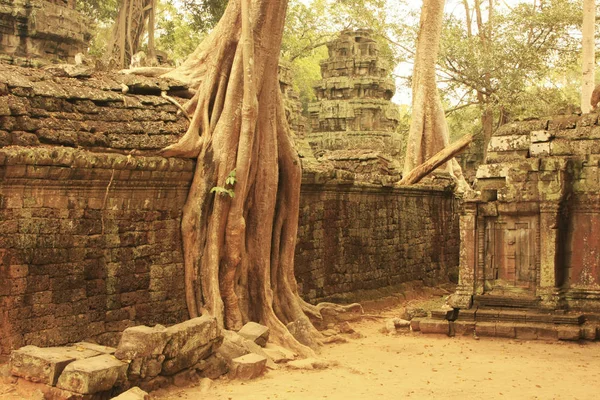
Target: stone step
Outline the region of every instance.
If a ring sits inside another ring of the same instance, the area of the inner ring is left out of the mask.
[[[531,309],[535,309],[539,307],[539,299],[535,297],[514,296],[516,297],[508,296],[502,296],[485,294],[487,295],[475,295],[473,299],[474,305],[480,308],[512,308]]]
[[[558,312],[552,313],[535,310],[521,310],[477,308],[466,310],[458,310],[454,313],[443,311],[432,311],[431,318],[436,320],[492,322],[538,323],[570,325],[582,325],[586,320],[586,316],[582,313],[566,313]]]
[[[469,321],[460,320],[452,321],[427,318],[419,320],[418,329],[425,334],[444,334],[450,336],[498,337],[503,338],[527,340],[566,340],[570,341],[587,340],[598,340],[600,337],[600,325],[595,324],[573,325],[559,325],[551,323],[521,322],[509,322],[503,321],[499,322]]]

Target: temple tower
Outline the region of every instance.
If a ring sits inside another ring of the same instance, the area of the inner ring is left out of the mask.
[[[396,131],[399,119],[398,107],[390,101],[395,92],[394,82],[390,75],[390,68],[380,56],[378,44],[373,38],[370,30],[343,30],[337,39],[328,44],[329,58],[320,62],[322,79],[315,87],[317,101],[309,106],[311,133],[307,136],[316,156],[324,156],[329,159],[335,159],[337,154],[347,159],[350,154],[367,151],[379,160],[383,157],[393,164],[397,164],[401,146],[400,136]]]
[[[75,0],[0,0],[0,62],[19,64],[29,64],[34,60],[57,61],[73,61],[75,54],[87,51],[87,43],[89,39],[88,24],[86,20],[75,8]]]

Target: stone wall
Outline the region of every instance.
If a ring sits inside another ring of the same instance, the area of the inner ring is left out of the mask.
[[[79,12],[75,11],[75,1],[49,0],[0,0],[0,61],[6,61],[19,64],[30,62],[31,59],[72,61],[75,55],[80,52],[86,52],[89,38],[88,23]]]
[[[452,193],[433,188],[385,188],[363,184],[347,186],[334,184],[319,184],[305,182],[302,187],[298,241],[296,252],[296,274],[302,296],[312,302],[327,300],[350,302],[386,294],[398,284],[418,280],[430,285],[446,282],[457,274],[459,241],[458,232],[458,216],[455,217]]]
[[[162,90],[174,95],[182,88],[177,83],[122,75],[95,74],[88,80],[54,76],[39,70],[0,65],[0,267],[0,354],[27,344],[43,346],[60,345],[89,337],[113,346],[121,330],[135,324],[172,324],[187,318],[183,287],[183,269],[179,228],[182,209],[194,169],[194,162],[140,155],[140,150],[150,152],[176,140],[186,130],[187,122],[168,101],[159,96]],[[412,280],[421,280],[431,284],[446,279],[458,262],[457,221],[453,218],[451,194],[439,188],[409,190],[339,181],[336,171],[306,171],[303,187],[296,267],[303,294],[308,300],[359,298],[364,290],[375,290]]]

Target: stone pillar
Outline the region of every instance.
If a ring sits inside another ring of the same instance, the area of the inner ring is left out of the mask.
[[[546,308],[556,309],[559,301],[559,291],[557,285],[557,276],[559,245],[559,229],[560,207],[558,203],[554,202],[541,202],[540,207],[539,240],[539,284],[536,293],[540,298],[542,306]]]
[[[452,307],[466,309],[470,308],[472,304],[472,298],[475,293],[476,273],[478,261],[478,218],[477,211],[478,203],[474,202],[468,202],[464,204],[460,219],[460,241],[459,284],[454,294],[450,297],[449,302]]]

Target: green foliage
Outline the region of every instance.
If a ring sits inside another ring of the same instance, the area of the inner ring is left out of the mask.
[[[217,24],[224,12],[228,2],[227,0],[179,0],[178,3],[180,3],[182,7],[181,12],[189,22],[191,30],[206,33],[212,29]],[[172,5],[172,0],[168,2]]]
[[[156,48],[160,50],[165,51],[170,59],[178,63],[184,60],[191,54],[206,35],[205,31],[196,28],[196,22],[194,22],[193,15],[187,13],[183,10],[179,10],[175,5],[173,0],[161,1],[157,8]]]
[[[216,186],[210,189],[210,193],[216,193],[220,195],[227,196],[234,199],[235,194],[233,189],[235,185],[236,181],[236,168],[230,172],[226,178],[225,182],[225,186]]]

